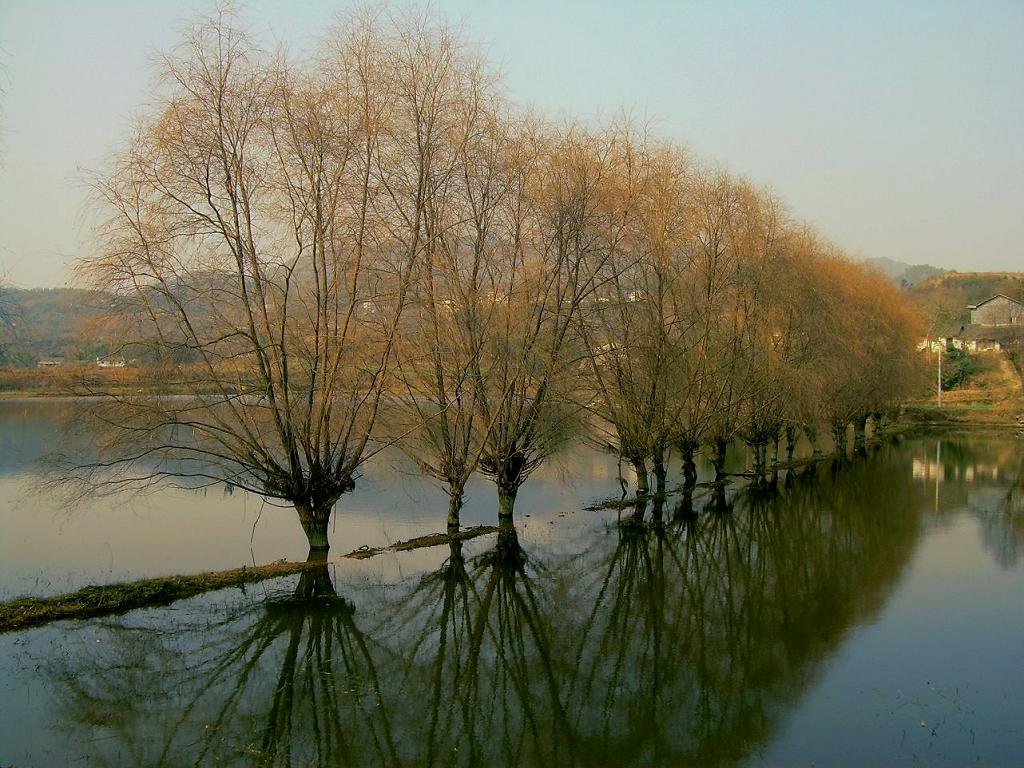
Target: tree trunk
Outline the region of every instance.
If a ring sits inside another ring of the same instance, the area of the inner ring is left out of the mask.
[[[771,466],[772,470],[771,475],[771,484],[774,488],[778,482],[780,459],[780,449],[781,433],[777,432],[774,441],[774,452],[773,461]]]
[[[463,542],[459,540],[454,540],[449,542],[450,554],[449,552],[448,569],[449,573],[458,573],[462,572],[465,566],[465,558],[463,552]]]
[[[837,458],[842,459],[846,457],[848,424],[844,422],[841,424],[833,424],[832,429],[832,434],[834,445],[834,452]]]
[[[648,497],[640,495],[637,499],[636,505],[634,506],[632,514],[627,519],[628,522],[638,523],[642,523],[645,517],[648,503]]]
[[[695,452],[698,446],[697,442],[692,440],[684,440],[679,443],[679,448],[682,455],[683,467],[684,488],[692,489],[695,487],[697,479],[697,470],[694,458]]]
[[[499,510],[498,514],[499,520],[499,524],[510,524],[513,518],[515,502],[518,489],[514,487],[498,485],[498,496]]]
[[[864,450],[866,439],[867,424],[869,417],[867,414],[854,421],[854,449],[860,453]]]
[[[311,560],[319,553],[325,553],[329,550],[328,527],[333,504],[324,507],[314,508],[304,505],[296,505],[300,523],[307,536],[309,547],[309,556]]]
[[[663,523],[664,496],[659,494],[654,497],[652,508],[652,524],[656,526],[661,526]]]
[[[766,442],[760,441],[748,443],[753,452],[753,471],[759,481],[767,475],[767,464],[766,460],[767,446]]]
[[[817,427],[805,427],[805,432],[812,447],[812,455],[815,459],[825,455],[819,440]]]
[[[653,469],[656,483],[655,490],[657,494],[664,494],[666,489],[667,471],[664,459],[664,448],[659,448],[655,450],[653,457]]]
[[[872,438],[877,441],[881,440],[881,438],[886,428],[887,417],[885,413],[875,413],[873,419]]]
[[[525,561],[525,557],[518,541],[517,533],[511,515],[500,517],[495,552],[494,567],[503,569],[508,573],[514,573],[522,567]],[[512,497],[514,503],[514,493]]]
[[[633,467],[637,477],[637,494],[646,496],[650,493],[649,479],[645,461],[643,457],[636,456],[630,458],[630,462]]]
[[[785,429],[786,445],[786,459],[787,463],[792,463],[794,457],[799,434],[797,427],[793,425],[787,425]]]
[[[711,461],[715,472],[715,480],[721,480],[725,473],[725,467],[728,444],[724,439],[718,438],[713,441]]]
[[[448,533],[450,534],[458,531],[461,527],[460,516],[461,509],[464,503],[464,493],[463,488],[456,488],[449,486],[449,501],[447,523]]]

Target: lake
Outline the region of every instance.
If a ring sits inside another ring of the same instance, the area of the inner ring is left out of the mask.
[[[619,492],[617,461],[582,445],[572,447],[532,478],[519,496],[514,527],[460,544],[353,560],[340,556],[361,545],[379,545],[444,528],[445,497],[396,454],[381,454],[335,511],[331,559],[322,569],[108,618],[68,622],[0,635],[0,765],[705,766],[1024,765],[1024,440],[1007,433],[917,436],[886,443],[840,468],[782,477],[775,493],[731,492],[731,510],[709,509],[703,487],[689,503],[678,495],[639,510],[584,509]],[[0,596],[56,594],[84,584],[304,558],[307,543],[294,514],[239,492],[160,490],[144,496],[92,499],[69,511],[40,481],[39,458],[60,446],[68,409],[58,402],[0,401]],[[494,487],[482,481],[471,486],[463,524],[495,523]]]

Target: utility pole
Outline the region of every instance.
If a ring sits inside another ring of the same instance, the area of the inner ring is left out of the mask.
[[[942,406],[942,356],[944,344],[940,341],[937,357],[938,361],[937,386],[937,404],[940,409]]]

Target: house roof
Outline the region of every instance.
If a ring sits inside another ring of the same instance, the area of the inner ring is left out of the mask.
[[[1024,307],[1024,304],[1004,294],[999,293],[976,304],[970,305],[967,308],[971,310],[977,309],[998,298],[1002,298],[1020,306]]]
[[[1019,327],[1009,326],[990,326],[968,325],[964,329],[959,338],[969,341],[997,341],[1001,343],[1005,343],[1019,337],[1021,332]]]
[[[1020,326],[988,326],[967,324],[956,322],[939,328],[934,335],[936,339],[961,339],[967,341],[997,341],[1004,343],[1020,337],[1022,332]]]

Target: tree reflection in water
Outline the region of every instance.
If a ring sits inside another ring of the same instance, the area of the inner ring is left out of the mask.
[[[739,495],[727,511],[696,514],[684,498],[668,515],[659,502],[582,539],[583,552],[559,557],[525,551],[509,522],[482,554],[468,554],[455,542],[440,569],[410,583],[363,590],[355,604],[336,594],[327,565],[303,575],[290,598],[258,602],[214,625],[173,629],[165,611],[159,631],[144,632],[111,622],[103,629],[108,654],[70,655],[61,676],[67,692],[65,718],[92,763],[239,765],[723,765],[757,753],[851,627],[873,616],[905,566],[920,529],[927,488],[911,481],[908,461],[869,458],[838,473],[794,481],[782,494]]]
[[[396,762],[397,754],[369,641],[357,625],[352,605],[336,595],[326,562],[321,567],[301,574],[294,598],[267,602],[265,614],[253,626],[245,650],[217,666],[236,681],[212,728],[213,734],[221,734],[246,695],[251,672],[274,644],[285,646],[283,655],[273,665],[280,666],[259,744],[249,746],[261,765],[291,765],[296,756],[301,763],[324,765],[334,762],[353,765],[362,756],[366,744],[372,744],[374,751],[388,762]],[[204,763],[217,739],[209,739],[196,763]],[[233,667],[244,660],[243,675],[233,675]]]
[[[494,546],[465,564],[460,543],[452,543],[450,558],[438,572],[423,579],[412,593],[391,607],[389,621],[381,628],[406,660],[401,669],[402,689],[429,694],[429,715],[421,730],[411,732],[409,762],[418,765],[538,765],[568,762],[571,757],[571,740],[559,691],[559,678],[551,655],[555,639],[551,620],[556,608],[539,588],[552,574],[536,573],[536,566],[521,547],[511,520],[502,520]],[[423,703],[418,695],[400,702],[406,726],[415,726]]]
[[[846,629],[874,613],[906,562],[919,532],[920,516],[912,512],[915,489],[898,477],[903,468],[880,466],[868,471],[852,465],[846,472],[794,484],[783,494],[750,493],[734,500],[732,512],[676,517],[666,528],[656,509],[648,522],[642,509],[620,526],[615,547],[589,553],[571,605],[586,608],[576,652],[578,664],[567,706],[578,741],[582,765],[600,763],[602,755],[614,755],[622,765],[720,765],[738,762],[765,741],[783,713],[809,685],[821,663],[838,644]]]
[[[327,561],[301,574],[293,594],[250,604],[217,624],[188,626],[177,632],[165,625],[157,630],[108,623],[104,656],[91,656],[86,667],[65,667],[60,674],[70,693],[64,719],[79,719],[82,726],[114,731],[114,736],[83,738],[83,743],[94,741],[98,752],[89,753],[89,764],[128,765],[357,765],[369,749],[384,762],[398,762],[371,641],[359,627],[353,605],[336,594]],[[126,745],[131,745],[131,760],[124,755]]]

